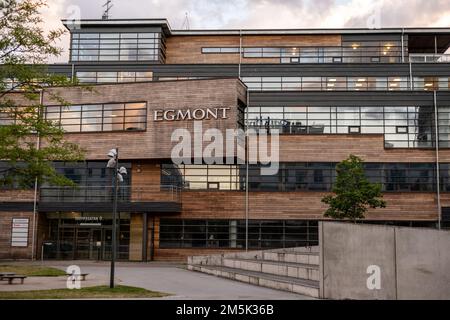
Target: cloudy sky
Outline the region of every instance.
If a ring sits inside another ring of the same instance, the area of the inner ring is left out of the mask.
[[[113,0],[114,6],[111,11],[112,18],[167,18],[173,29],[181,29],[187,12],[191,29],[228,29],[251,28],[259,29],[270,28],[329,28],[352,27],[370,28],[407,26],[424,27],[436,26],[443,27],[450,27],[450,0]],[[61,27],[60,19],[69,18],[96,19],[101,18],[103,10],[102,6],[107,0],[48,0],[49,7],[43,12],[47,29]],[[60,46],[68,48],[68,38],[64,37]],[[67,61],[67,53],[52,62]]]

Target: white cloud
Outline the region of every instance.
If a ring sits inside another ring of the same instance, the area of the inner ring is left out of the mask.
[[[191,29],[257,28],[261,29],[282,28],[312,28],[371,27],[373,22],[379,22],[378,27],[418,26],[422,27],[433,26],[450,27],[450,1],[446,0],[283,0],[136,0],[113,0],[112,18],[167,18],[173,29],[181,29],[185,16],[185,12],[189,14]],[[47,29],[62,27],[59,20],[71,16],[74,6],[79,7],[83,19],[101,18],[104,0],[49,0],[50,7],[44,13]],[[68,58],[67,53],[56,61],[66,62]],[[64,47],[68,48],[68,38],[64,37]]]

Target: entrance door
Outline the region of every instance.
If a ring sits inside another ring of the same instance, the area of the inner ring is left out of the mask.
[[[73,260],[75,256],[75,243],[76,229],[74,228],[61,228],[60,231],[58,246],[58,250],[57,255],[58,259],[67,260]]]
[[[91,230],[86,228],[78,228],[76,234],[77,234],[76,239],[76,250],[75,259],[78,260],[89,260],[91,256]]]
[[[112,244],[112,229],[104,229],[103,232],[102,244],[103,246],[103,260],[111,260]]]
[[[103,244],[102,233],[102,229],[92,229],[91,232],[90,254],[90,260],[103,260],[102,256],[103,252]]]

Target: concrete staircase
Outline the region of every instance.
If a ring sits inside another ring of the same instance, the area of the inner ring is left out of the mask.
[[[319,256],[318,247],[310,247],[306,248],[299,248],[233,253],[221,255],[188,257],[188,269],[238,281],[279,290],[287,291],[312,297],[319,298]]]

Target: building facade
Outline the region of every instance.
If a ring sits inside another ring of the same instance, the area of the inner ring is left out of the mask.
[[[68,140],[79,144],[87,151],[84,163],[54,163],[57,170],[77,183],[77,188],[38,187],[36,197],[34,190],[2,190],[0,196],[0,259],[28,259],[33,256],[48,259],[79,259],[108,260],[111,255],[112,216],[112,174],[106,167],[108,150],[118,147],[120,162],[129,172],[119,189],[119,259],[135,261],[182,259],[189,255],[249,249],[277,248],[315,245],[318,241],[318,222],[326,209],[321,199],[332,190],[336,164],[353,154],[363,158],[368,179],[382,185],[387,208],[370,212],[365,222],[422,227],[450,227],[450,56],[445,54],[450,46],[450,29],[408,29],[256,30],[220,30],[210,31],[172,30],[166,20],[84,20],[79,24],[64,23],[71,33],[70,60],[67,64],[48,65],[49,72],[64,75],[95,87],[87,92],[83,87],[46,89],[43,95],[47,119],[58,122],[66,131]],[[227,153],[215,154],[223,163],[194,162],[195,146],[182,164],[174,164],[175,130],[193,131],[199,121],[205,130],[251,130],[255,135],[279,131],[279,171],[271,176],[261,175],[261,165],[240,162],[239,141]],[[52,98],[56,92],[71,104],[63,107]],[[2,114],[1,125],[14,120]]]

